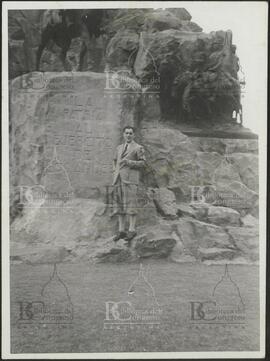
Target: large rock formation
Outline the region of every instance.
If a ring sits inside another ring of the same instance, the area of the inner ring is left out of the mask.
[[[232,139],[201,137],[190,137],[183,134],[176,126],[170,125],[165,126],[163,123],[141,122],[141,142],[146,145],[150,168],[145,176],[149,184],[156,185],[159,187],[166,187],[175,192],[178,199],[183,201],[191,199],[192,193],[201,200],[204,196],[208,201],[220,206],[225,204],[235,209],[245,209],[254,210],[254,203],[258,198],[258,144],[256,139]],[[236,159],[246,159],[246,169],[240,162],[236,163]],[[251,151],[247,151],[250,147]]]
[[[86,56],[81,64],[82,69],[92,69],[92,57],[98,46],[106,52],[105,58],[101,56],[106,72],[98,73],[73,71],[64,73],[60,48],[55,45],[44,51],[41,60],[41,68],[49,72],[28,72],[35,69],[35,53],[40,42],[41,30],[33,35],[35,23],[46,21],[44,12],[9,12],[10,24],[11,67],[10,76],[27,73],[10,81],[10,155],[11,209],[11,256],[14,261],[36,263],[51,263],[82,260],[98,262],[134,262],[146,258],[164,258],[177,262],[258,262],[258,142],[255,135],[232,123],[232,113],[241,111],[239,100],[240,90],[237,77],[238,63],[230,30],[204,34],[185,9],[169,10],[137,9],[109,10],[102,23],[105,34],[94,41],[85,33],[73,38],[66,60],[77,69],[83,47]],[[112,214],[111,184],[112,176],[112,159],[116,147],[121,141],[121,129],[128,124],[137,127],[136,140],[145,147],[147,163],[143,171],[139,193],[138,235],[129,247],[122,241],[113,245],[112,237],[117,229],[116,219]]]
[[[86,260],[101,262],[134,262],[144,258],[166,258],[178,262],[239,262],[253,262],[258,260],[258,190],[257,186],[258,168],[254,161],[257,156],[257,139],[236,139],[189,137],[171,125],[138,120],[139,99],[142,95],[139,87],[127,96],[122,88],[106,87],[106,75],[93,73],[81,73],[45,74],[46,84],[36,77],[40,73],[33,73],[32,78],[22,77],[11,82],[11,162],[12,216],[14,220],[11,226],[12,260],[34,263]],[[143,172],[139,199],[138,234],[129,248],[123,243],[113,244],[112,238],[117,228],[115,217],[111,217],[110,187],[111,181],[111,162],[115,146],[121,141],[121,128],[127,123],[137,125],[137,141],[145,146],[147,163]],[[237,159],[252,160],[250,171],[244,171]],[[122,85],[129,80],[117,78]]]
[[[232,43],[232,31],[219,31],[208,34],[203,33],[201,28],[188,20],[182,20],[180,11],[180,17],[169,11],[156,10],[151,12],[147,12],[144,16],[144,25],[135,28],[128,25],[124,28],[119,28],[108,44],[106,51],[106,63],[108,68],[113,71],[119,71],[129,69],[131,74],[135,75],[144,87],[152,90],[152,83],[159,84],[161,117],[167,119],[174,119],[181,124],[185,122],[211,126],[217,122],[228,122],[235,123],[238,115],[238,122],[242,123],[242,112],[240,98],[240,83],[237,76],[239,68],[239,60],[235,53],[236,47]]]
[[[145,89],[153,89],[153,82],[159,88],[161,117],[167,119],[174,119],[181,124],[185,122],[211,126],[217,122],[242,123],[242,110],[240,98],[240,83],[237,76],[239,68],[239,60],[235,53],[237,47],[232,44],[232,31],[218,31],[207,34],[196,24],[191,21],[191,16],[184,8],[163,10],[159,9],[71,10],[62,13],[57,10],[21,11],[9,11],[9,41],[10,77],[37,70],[46,71],[104,71],[130,71],[130,76],[136,77]]]
[[[40,186],[50,193],[59,192],[57,193],[73,192],[76,197],[88,198],[95,193],[105,193],[105,187],[111,183],[111,166],[115,149],[120,140],[121,129],[128,124],[136,125],[136,106],[139,95],[135,93],[126,96],[121,89],[112,88],[106,89],[107,84],[105,75],[98,73],[32,73],[13,80],[10,85],[11,107],[10,113],[11,133],[11,162],[13,173],[12,182],[14,186]]]

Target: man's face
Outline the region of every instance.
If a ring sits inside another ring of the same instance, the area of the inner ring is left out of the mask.
[[[134,133],[132,129],[127,128],[127,130],[126,128],[123,134],[124,136],[124,140],[128,143],[130,143],[134,138]]]

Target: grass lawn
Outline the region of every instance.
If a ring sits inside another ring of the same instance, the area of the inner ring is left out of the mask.
[[[232,278],[239,288],[245,307],[245,321],[240,324],[225,322],[223,324],[194,322],[191,318],[191,301],[206,301],[210,299],[214,287],[221,278],[224,272],[224,266],[220,265],[210,266],[199,264],[179,264],[162,261],[144,262],[144,266],[149,265],[149,271],[146,277],[155,291],[156,297],[162,311],[159,326],[151,327],[144,325],[117,326],[113,328],[104,328],[106,302],[111,301],[117,302],[126,300],[129,288],[138,275],[139,264],[100,264],[96,265],[82,264],[61,264],[57,266],[58,275],[67,287],[74,309],[74,316],[71,324],[63,325],[30,323],[26,325],[19,322],[19,302],[37,301],[40,297],[42,288],[49,279],[53,269],[53,265],[37,265],[11,264],[11,353],[90,352],[151,352],[158,351],[162,352],[177,351],[254,351],[259,350],[259,270],[258,266],[245,265],[229,265],[229,271]],[[229,302],[232,296],[229,291],[225,291],[224,299]]]

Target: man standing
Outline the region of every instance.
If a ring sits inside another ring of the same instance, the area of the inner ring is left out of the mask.
[[[144,167],[145,163],[145,156],[143,147],[134,141],[135,132],[133,127],[127,125],[123,130],[124,144],[118,145],[113,164],[114,172],[113,183],[114,189],[113,193],[116,207],[114,214],[118,214],[119,224],[119,231],[113,239],[115,242],[121,239],[124,239],[129,242],[136,236],[135,225],[136,225],[137,203],[137,193],[139,181],[140,169]],[[127,233],[125,231],[125,226],[126,216],[129,216],[129,229]]]

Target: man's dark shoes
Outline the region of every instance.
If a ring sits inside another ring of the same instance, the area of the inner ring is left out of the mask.
[[[121,239],[125,239],[127,235],[127,233],[123,231],[118,232],[113,238],[113,241],[116,242]]]
[[[125,239],[127,242],[129,246],[133,238],[137,235],[136,231],[128,231],[127,236],[126,235]]]

